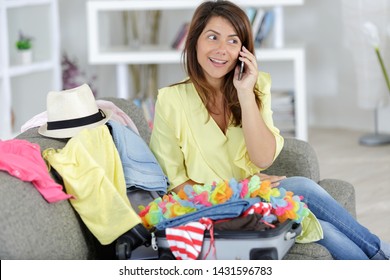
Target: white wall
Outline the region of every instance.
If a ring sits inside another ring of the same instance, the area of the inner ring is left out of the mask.
[[[358,94],[358,84],[355,63],[352,50],[346,47],[345,40],[342,1],[338,0],[305,0],[305,7],[298,7],[286,10],[286,30],[287,40],[305,41],[307,56],[307,86],[309,121],[311,125],[331,127],[351,128],[358,130],[366,130],[370,131],[374,129],[374,111],[361,108],[359,104]],[[379,109],[379,131],[390,132],[390,122],[387,121],[390,115],[390,106]],[[385,0],[388,10],[390,6],[390,1]],[[376,60],[374,52],[372,50],[372,59]],[[390,64],[386,59],[387,67],[390,71]],[[383,79],[383,91],[387,90]],[[386,54],[390,49],[381,50]],[[350,0],[357,2],[365,2],[360,0]]]
[[[304,43],[307,53],[307,92],[309,120],[309,124],[317,126],[348,128],[371,132],[374,128],[374,115],[373,111],[365,109],[359,107],[357,91],[357,78],[351,50],[346,48],[344,43],[342,9],[342,0],[306,0],[304,6],[285,8],[286,42],[295,42]],[[77,57],[81,67],[90,76],[94,74],[98,74],[98,96],[115,96],[115,68],[111,66],[94,66],[88,65],[87,52],[85,9],[86,0],[59,0],[60,11],[62,47],[71,57]],[[162,86],[182,78],[183,72],[177,65],[166,65],[158,85]],[[379,130],[385,132],[390,132],[390,106],[380,109]],[[172,36],[177,30],[164,22],[164,36]],[[390,67],[387,59],[387,67]]]
[[[85,72],[86,79],[85,82],[88,82],[93,75],[97,75],[97,79],[95,87],[97,88],[97,95],[101,97],[106,96],[115,96],[115,70],[113,66],[104,66],[104,67],[89,65],[88,60],[86,14],[86,0],[59,0],[60,25],[61,35],[61,41],[62,53],[66,53],[72,60],[76,59],[81,70]]]

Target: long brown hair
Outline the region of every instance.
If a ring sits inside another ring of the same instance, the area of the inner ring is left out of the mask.
[[[188,34],[183,52],[183,58],[187,75],[190,78],[182,83],[192,82],[205,106],[210,113],[209,105],[213,103],[215,96],[213,95],[214,89],[208,84],[203,71],[197,59],[197,43],[198,39],[208,22],[213,17],[222,17],[231,23],[243,45],[254,55],[254,46],[251,25],[245,12],[234,3],[227,1],[208,1],[201,4],[195,11],[190,25]],[[232,113],[232,121],[233,125],[237,126],[241,125],[241,108],[238,100],[237,91],[233,84],[234,73],[234,69],[225,75],[221,88],[224,95],[225,102],[224,106]],[[256,85],[254,89],[257,105],[261,107],[261,102],[258,96],[260,92]]]

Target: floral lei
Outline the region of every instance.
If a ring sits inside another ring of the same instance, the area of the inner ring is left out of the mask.
[[[304,217],[309,215],[309,211],[301,196],[295,195],[292,191],[287,191],[281,187],[272,188],[269,180],[261,181],[259,176],[255,175],[250,178],[239,181],[233,178],[228,181],[213,182],[212,184],[200,185],[187,185],[177,193],[174,192],[155,199],[146,206],[140,206],[141,210],[139,214],[143,223],[147,228],[151,228],[159,223],[163,221],[194,212],[205,207],[210,207],[230,201],[259,197],[262,203],[266,204],[270,210],[266,213],[261,213],[264,215],[263,220],[268,223],[280,222],[281,223],[289,219],[294,221],[300,223]]]

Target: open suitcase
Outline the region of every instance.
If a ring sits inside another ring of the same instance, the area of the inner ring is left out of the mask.
[[[283,259],[294,244],[296,238],[301,232],[302,228],[301,224],[291,220],[288,220],[283,223],[278,223],[274,228],[266,227],[261,230],[222,230],[213,229],[215,256],[212,252],[208,253],[212,239],[208,230],[204,231],[204,236],[201,250],[197,259],[246,259],[265,259],[278,260]],[[164,228],[174,228],[185,223],[180,219],[175,219],[167,220],[164,226],[156,229],[151,232],[150,246],[140,246],[133,250],[129,249],[128,244],[124,243],[117,246],[117,255],[121,259],[176,259],[172,253],[165,232]],[[218,208],[217,213],[223,213],[238,217],[242,209],[248,206],[248,201],[235,201],[214,206],[214,209]],[[136,210],[139,205],[145,205],[145,201],[151,201],[158,196],[156,193],[144,191],[128,192],[128,197],[132,205]],[[184,216],[193,216],[193,221],[198,220],[205,216],[210,218],[208,208]],[[126,249],[129,254],[125,253]],[[218,221],[218,219],[213,220]]]
[[[215,256],[210,252],[206,259],[210,260],[214,259],[231,260],[278,260],[283,259],[295,242],[295,238],[301,233],[301,225],[289,220],[272,229],[268,229],[263,231],[222,231],[214,230],[214,236]],[[175,258],[170,249],[170,248],[163,229],[152,234],[152,245],[148,247],[141,246],[132,252],[131,259],[157,259],[174,260]],[[210,247],[211,238],[209,232],[206,230],[201,251],[198,259],[204,259]]]

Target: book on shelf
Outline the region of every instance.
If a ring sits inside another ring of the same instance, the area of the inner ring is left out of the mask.
[[[292,114],[286,114],[282,116],[279,114],[274,112],[274,119],[273,117],[275,127],[277,127],[280,131],[281,134],[290,133],[294,133],[296,128],[295,120],[295,116]]]
[[[287,136],[293,136],[295,133],[295,121],[294,98],[294,92],[290,90],[273,90],[271,93],[271,108],[273,112],[273,116],[274,124],[280,131],[282,135]]]
[[[253,22],[257,12],[257,9],[253,7],[249,7],[245,9],[245,11],[249,20],[250,24],[253,25]]]
[[[293,106],[294,100],[294,92],[291,90],[273,90],[271,91],[271,95],[272,107],[276,108],[283,105],[288,105]]]
[[[290,118],[288,119],[275,119],[274,121],[274,125],[281,131],[290,131],[295,130],[295,120],[294,118]]]
[[[253,38],[255,38],[258,30],[259,29],[266,11],[264,8],[259,8],[257,9],[252,22],[252,30]]]
[[[252,28],[252,32],[256,47],[259,47],[263,42],[269,35],[271,33],[274,22],[274,10],[271,8],[262,8],[264,7],[256,8],[250,7],[246,9],[246,13],[251,24]]]
[[[189,24],[187,21],[185,24],[184,22],[178,31],[171,46],[173,49],[182,50],[184,47],[186,38],[187,38],[189,28]]]
[[[254,38],[256,46],[261,46],[263,42],[268,36],[271,32],[274,22],[274,13],[273,9],[267,9],[264,13],[262,20],[259,26],[256,30],[254,34]]]

